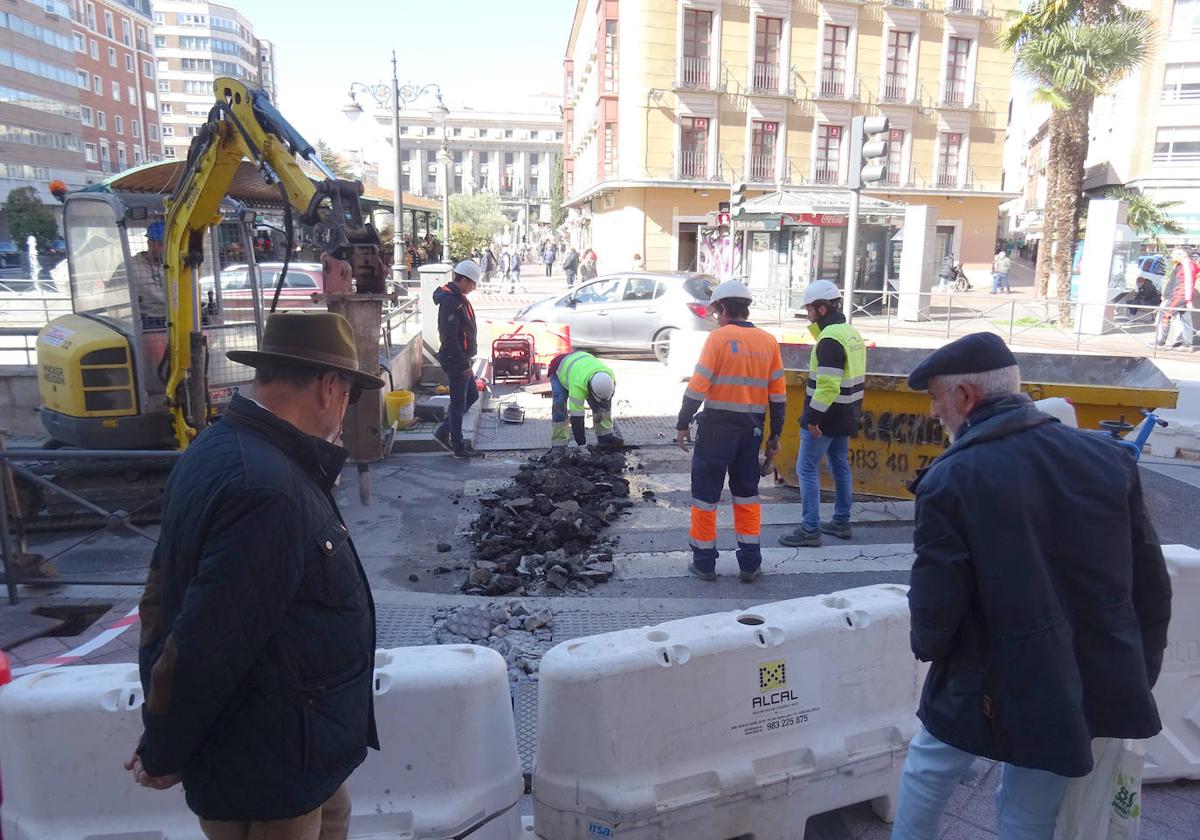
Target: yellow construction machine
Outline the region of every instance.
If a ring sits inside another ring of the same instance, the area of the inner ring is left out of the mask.
[[[244,218],[224,200],[232,182],[249,160],[267,184],[277,188],[285,213],[287,242],[293,240],[293,211],[311,231],[324,263],[338,266],[343,285],[325,282],[324,292],[349,292],[344,263],[348,265],[357,293],[384,293],[386,276],[376,230],[363,218],[361,183],[339,180],[318,158],[313,147],[281,116],[265,94],[229,77],[214,82],[215,103],[189,150],[185,166],[161,210],[165,218],[156,222],[154,206],[85,190],[66,197],[64,219],[73,313],[54,319],[38,334],[37,358],[42,420],[55,445],[97,450],[183,449],[200,433],[251,371],[231,371],[223,351],[255,347],[272,289],[263,289],[260,305],[251,246],[236,240],[254,218]],[[221,282],[220,256],[231,249],[243,258],[241,295],[253,293],[254,307],[241,306],[242,323],[227,319],[221,299],[238,294]],[[311,162],[325,178],[316,183],[303,172],[298,157]],[[274,292],[285,282],[290,247]]]

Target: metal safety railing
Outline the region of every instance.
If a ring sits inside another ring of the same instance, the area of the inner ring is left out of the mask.
[[[0,327],[0,366],[33,366],[36,362],[36,340],[41,328],[27,327]]]
[[[48,293],[42,294],[0,293],[0,327],[40,327],[57,317],[71,313],[72,308],[70,295],[64,294]]]
[[[0,552],[9,602],[15,605],[18,601],[17,584],[87,585],[100,586],[142,585],[145,579],[77,579],[55,575],[47,577],[40,574],[39,570],[66,554],[91,542],[101,535],[124,530],[155,545],[158,538],[137,524],[138,516],[161,501],[161,493],[150,491],[150,498],[131,508],[107,507],[26,466],[26,462],[77,462],[81,463],[112,462],[124,464],[127,470],[152,461],[171,465],[183,452],[134,450],[49,450],[25,448],[6,449],[0,433]],[[50,493],[68,502],[78,510],[99,518],[99,525],[83,529],[89,532],[46,557],[28,552],[28,537],[30,526],[40,512],[26,509],[29,493],[24,501],[18,487],[18,480],[41,493]]]

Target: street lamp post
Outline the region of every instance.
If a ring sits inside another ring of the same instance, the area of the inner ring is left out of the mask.
[[[356,91],[364,91],[382,108],[389,104],[392,118],[392,133],[395,167],[393,213],[394,217],[392,280],[399,286],[405,279],[403,240],[403,163],[400,145],[400,111],[404,104],[409,104],[430,91],[435,91],[439,108],[444,108],[440,86],[434,83],[419,86],[408,82],[402,87],[398,81],[397,60],[394,49],[392,53],[393,76],[390,84],[381,82],[371,85],[352,81],[349,91],[349,100],[342,110],[352,123],[364,112],[356,97]]]
[[[442,136],[438,159],[442,167],[443,179],[443,253],[442,258],[445,263],[451,263],[449,238],[450,228],[449,197],[450,193],[451,164],[452,160],[449,152],[447,119],[449,111],[439,98],[439,103],[432,113],[435,126],[439,128]]]

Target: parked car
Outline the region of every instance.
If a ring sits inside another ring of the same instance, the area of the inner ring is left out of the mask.
[[[668,360],[670,334],[679,330],[712,332],[718,324],[708,313],[708,301],[719,281],[705,274],[678,272],[631,272],[602,276],[559,295],[535,303],[520,310],[514,318],[518,322],[541,323],[560,323],[569,325],[573,345],[587,349],[640,350],[651,351],[664,364]]]
[[[294,262],[289,264],[277,309],[322,309],[326,308],[314,302],[313,295],[323,292],[323,275],[320,263]],[[253,297],[248,264],[231,264],[221,270],[221,315],[224,321],[253,320]],[[260,281],[260,291],[264,312],[269,311],[276,284],[284,264],[280,261],[263,263],[256,265]],[[208,306],[210,294],[216,304],[213,277],[209,275],[200,279],[202,303]]]
[[[66,244],[64,239],[60,238],[56,238],[48,244],[44,244],[39,248],[39,252],[42,256],[53,257],[60,257],[65,256],[66,250]]]
[[[14,241],[10,240],[0,240],[0,267],[18,267],[22,264],[21,253]]]

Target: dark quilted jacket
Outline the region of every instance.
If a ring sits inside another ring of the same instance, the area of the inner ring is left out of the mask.
[[[202,434],[173,469],[166,491],[162,529],[141,603],[142,636],[139,657],[146,702],[142,711],[145,731],[139,750],[144,767],[152,775],[182,772],[188,807],[205,819],[246,821],[289,818],[309,812],[325,801],[365,758],[367,746],[378,748],[372,701],[374,606],[365,574],[330,491],[346,457],[345,450],[304,434],[246,398],[236,397],[223,420]]]

